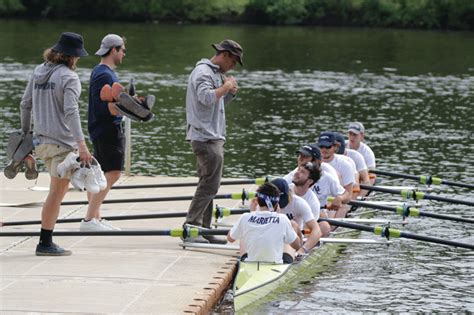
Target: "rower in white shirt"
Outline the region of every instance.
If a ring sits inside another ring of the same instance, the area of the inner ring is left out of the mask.
[[[297,252],[297,254],[307,254],[315,246],[319,243],[319,240],[322,235],[319,225],[315,219],[310,207],[304,199],[294,194],[289,188],[288,184],[284,178],[277,178],[271,181],[280,191],[280,198],[279,203],[280,211],[288,216],[288,217],[292,222],[293,227],[301,240],[304,239],[302,232],[305,226],[309,228],[311,231],[302,247]]]
[[[356,184],[355,175],[355,170],[350,162],[344,157],[336,154],[337,147],[335,138],[334,133],[330,132],[321,133],[317,144],[321,151],[323,161],[328,163],[335,168],[339,175],[340,181],[346,192],[352,200],[352,193],[355,182]],[[336,217],[345,217],[349,208],[344,207],[336,212]]]
[[[297,152],[296,150],[298,167],[285,176],[284,177],[288,184],[292,183],[295,174],[299,166],[303,166],[310,161],[315,167],[320,169],[320,178],[311,188],[317,197],[321,208],[320,217],[325,218],[329,218],[326,206],[330,206],[330,210],[336,210],[343,205],[342,204],[350,201],[350,196],[344,189],[339,182],[339,179],[337,173],[333,167],[326,163],[322,163],[322,159],[320,149],[315,145],[303,145]],[[318,222],[324,237],[327,236],[331,230],[331,226],[326,222]],[[328,197],[334,197],[334,201],[328,205],[327,202]],[[334,217],[334,211],[330,211],[331,217]],[[332,175],[333,172],[336,175]]]
[[[346,142],[346,146],[351,149],[358,151],[363,156],[369,171],[376,168],[375,156],[372,150],[368,145],[363,142],[365,137],[365,130],[364,125],[360,122],[350,122],[348,129],[348,136],[349,140]],[[375,181],[375,174],[370,174],[370,179],[372,185]]]
[[[292,263],[294,258],[294,252],[300,248],[302,244],[295,231],[290,221],[286,215],[281,213],[277,213],[279,206],[280,191],[276,186],[270,183],[266,183],[258,187],[256,197],[252,202],[257,207],[255,211],[243,214],[240,218],[237,224],[234,225],[227,235],[227,241],[232,242],[238,239],[241,240],[240,244],[242,261],[254,261],[284,263]]]
[[[354,163],[355,168],[357,173],[356,174],[359,184],[370,185],[371,183],[369,177],[368,168],[362,155],[358,152],[352,149],[346,148],[344,136],[336,131],[335,136],[338,147],[336,153],[342,155],[349,157]],[[359,196],[365,196],[368,192],[365,190],[361,191],[360,190],[352,196],[355,198],[357,194]],[[353,191],[356,192],[356,190]]]

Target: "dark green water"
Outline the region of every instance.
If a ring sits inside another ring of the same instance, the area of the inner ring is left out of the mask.
[[[112,23],[0,21],[0,111],[2,118],[1,142],[5,143],[9,132],[19,127],[19,102],[29,76],[35,65],[40,62],[43,49],[53,44],[61,31],[74,31],[84,34],[87,50],[92,55],[105,34],[113,32],[127,37],[127,56],[117,73],[124,84],[134,76],[141,94],[154,94],[158,98],[155,106],[156,120],[146,124],[133,123],[133,151],[132,172],[138,174],[180,176],[195,176],[194,157],[184,139],[185,119],[184,101],[187,76],[197,60],[212,55],[211,43],[230,37],[241,43],[245,51],[245,66],[233,72],[241,88],[238,99],[227,109],[228,131],[224,176],[229,177],[256,177],[268,174],[283,174],[295,166],[295,151],[299,145],[314,141],[322,130],[344,131],[349,121],[363,121],[367,130],[367,141],[375,152],[379,169],[420,174],[435,174],[454,181],[474,182],[474,32],[428,32],[389,30],[244,26],[205,26]],[[359,247],[348,249],[347,256],[334,266],[334,270],[300,291],[267,306],[261,312],[322,311],[352,312],[371,311],[407,312],[412,311],[438,311],[455,312],[474,311],[474,255],[470,252],[408,241],[399,242],[388,249]],[[426,234],[474,243],[472,226],[429,220],[416,220],[407,229]],[[99,60],[94,56],[81,59],[78,71],[83,83],[83,93],[81,98],[82,116],[86,118],[88,80],[92,68]],[[425,206],[427,211],[472,216],[472,207],[432,203]],[[474,200],[472,190],[446,188],[440,194]],[[3,146],[0,150],[0,159],[6,160]]]

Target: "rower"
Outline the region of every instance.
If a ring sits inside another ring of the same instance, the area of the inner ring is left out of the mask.
[[[336,153],[349,157],[354,163],[356,171],[356,175],[360,184],[371,185],[369,177],[368,168],[366,164],[363,156],[357,151],[352,149],[346,148],[344,136],[341,134],[336,132],[334,133],[338,148]],[[365,191],[359,191],[358,194],[360,196],[365,196],[368,192],[364,190]]]
[[[316,145],[308,144],[309,145],[304,145],[296,152],[298,155],[297,157],[298,167],[285,176],[284,177],[288,184],[293,183],[294,176],[300,166],[303,166],[310,162],[318,169],[320,170],[320,178],[311,186],[311,190],[316,194],[321,208],[320,215],[321,218],[329,218],[328,213],[326,208],[328,197],[334,197],[334,200],[331,204],[331,210],[338,210],[342,205],[342,203],[346,203],[350,201],[350,196],[341,185],[336,170],[327,163],[323,163],[321,153],[319,149]],[[327,236],[331,230],[329,223],[325,222],[319,222],[319,225],[322,232],[323,236]],[[302,197],[311,205],[311,201],[297,193],[296,194]]]
[[[301,246],[301,242],[293,228],[291,223],[287,216],[281,213],[276,212],[279,206],[280,192],[276,186],[270,183],[266,183],[257,188],[256,201],[258,205],[257,210],[242,215],[237,224],[232,227],[227,236],[228,242],[233,242],[239,238],[241,241],[241,247],[242,261],[253,261],[283,263],[292,263],[294,258],[291,254],[292,250],[288,252],[284,251],[284,244],[289,244],[294,250],[298,250]]]
[[[307,254],[312,248],[318,244],[319,240],[322,235],[320,227],[315,219],[310,207],[304,199],[294,194],[292,190],[290,190],[288,184],[284,178],[277,178],[271,181],[280,191],[279,207],[281,212],[287,215],[292,222],[293,227],[303,243],[303,235],[302,231],[306,225],[311,231],[306,241],[303,246],[297,250],[297,254]]]
[[[376,168],[375,156],[371,148],[367,144],[363,142],[365,137],[365,129],[363,124],[359,122],[350,122],[348,129],[348,136],[349,140],[346,142],[346,146],[351,149],[355,150],[362,154],[369,170],[375,170]],[[370,174],[370,179],[372,186],[376,180],[375,174]]]
[[[339,175],[340,183],[344,188],[350,199],[352,199],[352,193],[355,182],[356,184],[355,174],[355,170],[350,162],[345,159],[347,158],[336,154],[336,150],[337,148],[334,133],[330,132],[321,133],[317,144],[321,151],[323,161],[328,163],[335,168]],[[338,217],[345,217],[349,208],[343,207],[338,209],[335,216]]]

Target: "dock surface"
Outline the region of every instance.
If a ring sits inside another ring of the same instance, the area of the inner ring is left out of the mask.
[[[31,313],[150,313],[161,314],[206,313],[212,307],[231,281],[237,260],[237,251],[210,249],[182,249],[180,238],[165,236],[54,236],[53,240],[62,247],[72,250],[73,254],[67,257],[35,257],[35,249],[39,237],[0,237],[0,314]],[[36,181],[27,181],[21,172],[14,180],[7,179],[1,173],[0,220],[4,222],[27,220],[40,220],[41,206],[24,208],[2,206],[8,203],[42,202],[46,198],[49,176],[42,172]],[[101,216],[146,214],[187,211],[190,201],[174,201],[170,202],[135,202],[111,204],[104,204],[101,209]],[[152,188],[111,190],[107,199],[146,198],[165,196],[192,196],[196,187],[181,187],[177,188]],[[110,221],[113,225],[123,229],[162,229],[181,228],[185,218],[166,218],[122,221]],[[185,182],[196,182],[198,178],[123,176],[116,185],[128,185]],[[61,206],[60,218],[81,218],[86,214],[87,205]],[[40,231],[40,225],[0,226],[1,231]],[[255,190],[255,185],[221,186],[219,194],[239,192],[244,188],[251,191]],[[55,231],[78,231],[80,223],[62,223],[56,225]],[[71,190],[63,201],[86,200],[86,193]],[[238,207],[242,201],[225,199],[216,201],[220,206]],[[237,217],[223,218],[223,222],[234,223]]]

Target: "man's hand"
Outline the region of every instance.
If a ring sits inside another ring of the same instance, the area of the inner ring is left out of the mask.
[[[232,76],[230,76],[225,78],[225,82],[224,85],[226,85],[228,92],[233,93],[231,94],[236,94],[238,90],[238,85],[236,79]]]
[[[110,114],[114,116],[118,116],[119,114],[120,113],[116,110],[115,105],[115,103],[113,102],[108,102],[108,107]]]

